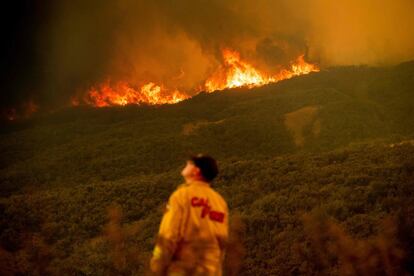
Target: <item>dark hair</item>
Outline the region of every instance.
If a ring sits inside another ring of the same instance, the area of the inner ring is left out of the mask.
[[[216,161],[211,157],[207,155],[199,154],[190,157],[189,161],[192,161],[196,167],[197,166],[200,170],[201,174],[205,180],[210,181],[212,181],[218,174],[218,169]]]

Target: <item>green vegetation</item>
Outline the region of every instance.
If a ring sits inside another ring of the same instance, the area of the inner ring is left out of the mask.
[[[219,160],[221,173],[214,185],[226,198],[233,214],[239,214],[241,227],[237,231],[245,252],[240,275],[274,275],[355,274],[382,268],[384,255],[391,260],[383,270],[398,275],[404,270],[413,272],[414,233],[410,230],[414,224],[413,199],[414,185],[414,62],[390,68],[347,67],[335,68],[252,90],[240,89],[210,94],[201,94],[177,105],[156,107],[135,107],[99,109],[85,108],[69,109],[37,117],[30,121],[3,125],[0,136],[1,157],[0,162],[0,264],[4,271],[35,275],[140,275],[145,271],[161,215],[162,205],[180,181],[179,171],[187,155],[193,152],[208,152]],[[374,260],[371,264],[363,263],[369,254]],[[342,245],[353,244],[354,251]],[[299,143],[295,143],[295,136],[300,135]]]

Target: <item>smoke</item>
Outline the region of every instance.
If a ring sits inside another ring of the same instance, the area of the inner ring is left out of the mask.
[[[318,0],[311,6],[309,11],[310,27],[308,32],[309,36],[309,44],[311,55],[318,57],[326,65],[343,65],[360,64],[383,65],[396,63],[413,59],[414,55],[414,11],[414,0],[400,0],[396,1],[386,0],[366,0],[362,1],[354,0],[340,1]]]
[[[358,64],[381,65],[394,64],[414,58],[414,2],[410,0],[354,0],[340,1],[318,0],[198,0],[156,0],[150,1],[136,0],[103,1],[93,0],[62,0],[58,1],[38,1],[22,13],[20,7],[10,14],[8,21],[23,19],[32,23],[32,27],[21,27],[20,23],[14,23],[13,32],[19,32],[18,40],[13,34],[8,37],[16,43],[24,46],[12,52],[3,69],[20,68],[9,73],[13,78],[3,79],[2,105],[32,100],[39,103],[41,107],[67,104],[72,95],[106,79],[127,81],[133,85],[139,85],[151,81],[192,94],[196,93],[200,86],[221,62],[221,49],[227,47],[241,52],[242,57],[262,69],[272,72],[286,66],[300,54],[304,54],[307,60],[325,66]],[[22,56],[27,64],[13,64],[14,60],[21,62]],[[14,47],[12,42],[7,49]]]

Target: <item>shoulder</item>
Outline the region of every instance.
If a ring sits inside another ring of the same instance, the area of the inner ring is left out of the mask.
[[[188,188],[188,184],[184,184],[186,183],[179,185],[176,190],[172,193],[169,199],[170,202],[176,202],[182,204],[184,203],[186,196]]]
[[[223,196],[217,191],[215,189],[211,188],[212,192],[214,193],[216,198],[221,202],[221,204],[227,208],[228,208],[227,203]]]
[[[185,183],[179,185],[178,186],[174,192],[172,193],[171,197],[175,197],[180,196],[184,194],[185,194],[189,187],[189,185]]]

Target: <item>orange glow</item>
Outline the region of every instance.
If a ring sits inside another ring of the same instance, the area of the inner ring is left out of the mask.
[[[318,71],[320,70],[314,65],[307,63],[304,59],[304,55],[299,56],[291,65],[289,69],[284,69],[273,76],[260,71],[250,64],[240,58],[240,54],[236,51],[225,49],[222,52],[224,64],[205,82],[205,89],[209,92],[237,87],[248,87],[250,88],[276,82],[296,76]]]
[[[83,99],[86,103],[97,107],[101,107],[119,105],[124,106],[130,104],[150,104],[154,105],[159,104],[169,104],[176,103],[185,99],[189,97],[188,96],[176,90],[168,90],[163,87],[152,82],[143,85],[139,88],[133,87],[126,82],[120,81],[112,85],[109,80],[98,86],[91,88]],[[79,105],[79,99],[75,98],[72,98],[72,105]]]
[[[30,118],[33,114],[39,110],[39,109],[38,105],[33,102],[35,101],[30,100],[26,102],[25,102],[14,108],[11,108],[3,110],[0,114],[0,119],[5,119],[9,121],[13,121]]]
[[[72,106],[78,106],[80,105],[80,101],[78,97],[74,96],[71,97],[71,102]]]
[[[36,104],[31,100],[24,104],[23,105],[23,111],[24,117],[28,118],[29,117],[34,113],[38,111],[39,108],[37,104]]]
[[[16,109],[12,108],[13,109],[8,109],[3,111],[3,116],[1,116],[5,118],[9,121],[13,121],[16,120],[18,116],[17,115]]]

